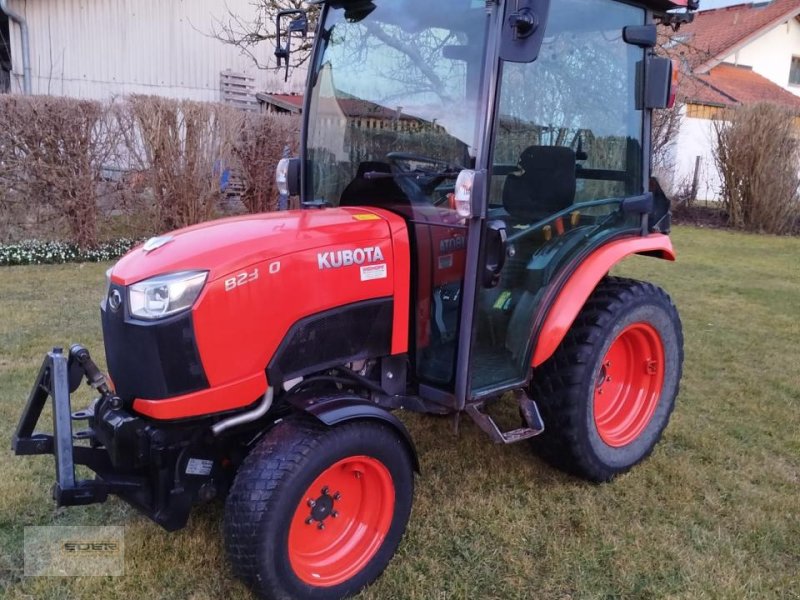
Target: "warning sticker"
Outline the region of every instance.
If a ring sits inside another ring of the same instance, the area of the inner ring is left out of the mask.
[[[188,462],[186,469],[186,474],[191,475],[206,476],[210,474],[213,468],[213,461],[201,459],[191,458]]]
[[[372,214],[357,214],[352,217],[358,221],[372,221],[382,219],[378,215]]]
[[[361,281],[367,281],[385,279],[388,277],[388,269],[386,263],[382,264],[361,266]]]

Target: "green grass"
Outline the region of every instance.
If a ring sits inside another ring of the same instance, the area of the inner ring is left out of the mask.
[[[452,437],[449,420],[409,416],[406,420],[418,444],[422,465],[412,520],[398,555],[382,578],[362,596],[369,599],[586,598],[800,598],[800,239],[765,237],[679,227],[673,236],[680,260],[676,265],[641,257],[627,262],[618,272],[660,283],[672,294],[682,314],[686,338],[686,369],[676,412],[661,444],[647,462],[609,485],[591,485],[561,474],[538,459],[527,445],[495,447],[470,422],[463,422],[461,437]],[[10,437],[44,351],[53,345],[81,341],[102,357],[97,305],[102,291],[104,265],[0,268],[0,440],[6,449],[0,456],[0,589],[10,598],[120,597],[165,598],[250,598],[246,589],[231,577],[221,546],[219,504],[197,509],[187,530],[169,535],[115,499],[104,505],[55,510],[48,494],[53,477],[52,458],[13,458],[8,450]],[[126,526],[126,576],[119,578],[24,578],[21,570],[24,525],[111,524]]]

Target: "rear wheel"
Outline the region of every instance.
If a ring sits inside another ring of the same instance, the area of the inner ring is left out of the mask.
[[[226,505],[225,518],[225,542],[233,569],[262,597],[273,599],[300,598],[320,599],[341,598],[355,593],[378,577],[386,567],[397,548],[409,518],[413,494],[413,467],[405,441],[392,427],[376,422],[360,421],[329,428],[307,420],[291,420],[279,424],[256,446],[240,468]]]
[[[628,470],[648,456],[660,438],[673,410],[682,372],[683,352],[682,328],[676,308],[663,290],[651,284],[632,280],[608,277],[597,287],[555,355],[533,373],[532,394],[539,404],[547,429],[534,443],[552,463],[593,481],[606,481]]]

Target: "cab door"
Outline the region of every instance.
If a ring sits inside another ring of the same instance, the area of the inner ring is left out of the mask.
[[[646,23],[645,9],[613,0],[560,0],[550,3],[550,12],[537,60],[528,63],[500,62],[500,80],[495,109],[493,142],[490,157],[490,188],[483,238],[489,240],[503,229],[509,252],[499,277],[479,279],[469,361],[471,397],[477,398],[522,385],[529,376],[536,326],[558,290],[560,278],[594,249],[616,237],[640,233],[643,215],[627,211],[625,199],[644,194],[644,113],[638,105],[644,49],[624,42],[623,28]],[[514,3],[506,3],[506,11],[514,10]]]

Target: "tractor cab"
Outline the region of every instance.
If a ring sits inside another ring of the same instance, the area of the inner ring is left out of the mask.
[[[282,168],[297,175],[291,186],[306,208],[353,207],[380,208],[402,216],[408,224],[412,249],[411,368],[421,394],[445,399],[457,408],[474,399],[523,386],[529,377],[536,342],[548,309],[580,260],[610,241],[668,230],[666,205],[657,206],[649,189],[649,110],[670,105],[671,63],[652,54],[656,39],[652,10],[668,6],[662,2],[625,3],[614,0],[583,0],[488,2],[483,0],[389,1],[322,2],[317,44],[311,60],[301,159]]]

